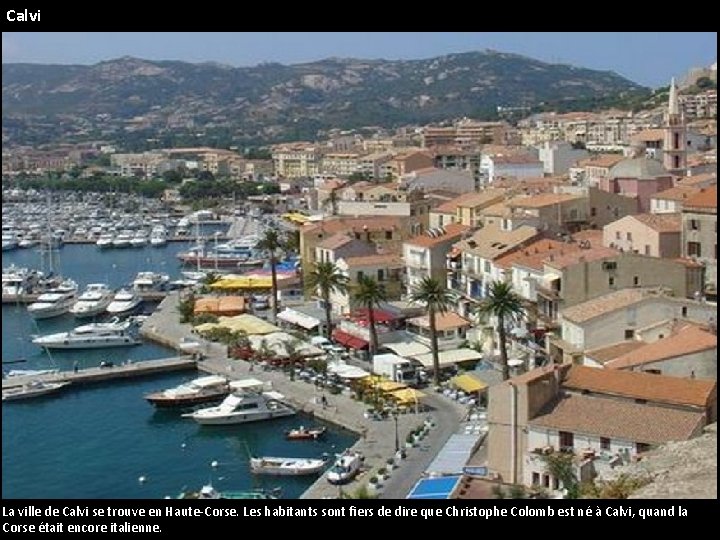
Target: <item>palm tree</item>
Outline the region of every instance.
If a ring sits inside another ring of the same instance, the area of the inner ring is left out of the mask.
[[[499,339],[501,364],[503,380],[507,380],[509,376],[506,329],[505,324],[508,321],[518,322],[525,313],[525,309],[521,298],[514,292],[510,283],[501,281],[493,281],[490,285],[489,291],[487,296],[480,304],[477,310],[479,314],[496,316],[497,322],[497,331]]]
[[[257,247],[260,249],[267,250],[269,253],[271,268],[271,276],[272,298],[271,304],[273,316],[273,321],[277,322],[278,307],[277,296],[278,291],[277,282],[277,271],[276,267],[277,261],[277,250],[281,248],[283,244],[278,233],[275,229],[267,229],[264,234]]]
[[[368,276],[362,275],[358,277],[353,296],[354,301],[368,310],[368,320],[371,340],[370,343],[370,354],[374,355],[378,348],[378,341],[374,315],[374,309],[379,307],[379,303],[387,299],[386,291],[383,286],[374,279]]]
[[[435,386],[439,386],[440,381],[439,378],[440,373],[439,356],[436,326],[436,317],[438,313],[443,314],[447,312],[451,305],[453,300],[453,295],[436,279],[429,277],[425,277],[420,283],[415,286],[411,292],[410,298],[412,302],[422,305],[427,309],[429,319],[431,346],[433,362],[433,378]]]
[[[333,262],[316,262],[314,268],[307,276],[307,285],[314,290],[319,292],[324,304],[327,328],[326,337],[329,339],[331,335],[331,311],[330,296],[331,292],[342,293],[346,292],[348,279]]]

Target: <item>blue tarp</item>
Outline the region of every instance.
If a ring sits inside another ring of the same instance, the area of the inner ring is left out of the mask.
[[[455,476],[449,476],[434,478],[426,478],[418,481],[406,499],[448,499],[455,488],[461,477],[459,474]]]

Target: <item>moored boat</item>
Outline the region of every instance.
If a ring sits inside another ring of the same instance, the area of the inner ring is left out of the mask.
[[[38,380],[34,380],[20,386],[3,389],[2,394],[2,401],[12,401],[26,399],[43,396],[57,392],[71,384],[69,381],[51,382],[45,382]]]
[[[289,440],[314,440],[318,439],[323,436],[326,432],[326,428],[324,427],[307,428],[301,425],[299,428],[292,429],[286,432],[285,437]]]
[[[90,318],[102,314],[113,300],[114,293],[106,284],[95,283],[88,284],[85,290],[78,298],[76,303],[72,305],[69,311],[77,318]]]
[[[129,321],[120,321],[116,318],[112,321],[105,323],[93,323],[79,326],[70,331],[51,334],[34,338],[32,342],[48,349],[92,349],[131,346],[141,343],[133,331],[134,325]]]
[[[307,458],[265,457],[258,457],[256,458],[250,458],[250,468],[252,473],[259,474],[289,476],[300,476],[317,474],[321,472],[327,463],[325,459]]]
[[[178,499],[248,499],[260,500],[277,499],[280,489],[275,489],[270,491],[261,489],[256,490],[238,491],[220,491],[214,488],[211,484],[207,484],[198,491],[183,491],[178,497]]]
[[[186,406],[216,401],[226,397],[231,391],[227,378],[214,375],[201,377],[172,388],[146,395],[145,399],[155,406],[161,408]]]
[[[350,451],[346,451],[337,456],[336,461],[327,473],[327,479],[329,483],[339,485],[347,483],[353,480],[360,470],[364,461],[363,456],[358,452]]]
[[[29,305],[27,309],[29,314],[35,319],[43,319],[50,318],[62,315],[68,312],[75,303],[77,296],[77,285],[73,282],[68,280],[55,289],[49,290],[38,297],[37,301]]]
[[[250,392],[241,392],[228,395],[219,406],[205,408],[183,415],[183,417],[190,418],[203,425],[231,425],[278,418],[296,414],[295,410],[278,400],[283,396],[275,392],[254,393]]]
[[[140,306],[143,301],[141,297],[126,289],[120,289],[115,295],[113,299],[107,307],[106,310],[108,313],[116,315],[130,313]]]

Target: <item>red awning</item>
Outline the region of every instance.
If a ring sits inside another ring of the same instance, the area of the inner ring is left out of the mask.
[[[384,310],[373,309],[374,319],[376,323],[385,323],[393,321],[398,319],[398,317],[392,313]],[[356,321],[368,321],[369,310],[366,308],[362,308],[355,311],[351,314],[350,319]]]
[[[368,348],[369,344],[368,342],[362,339],[352,335],[339,329],[334,329],[332,335],[333,339],[342,345],[351,348],[355,349],[360,350]]]

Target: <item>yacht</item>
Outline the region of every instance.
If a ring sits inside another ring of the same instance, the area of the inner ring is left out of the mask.
[[[57,392],[71,384],[69,381],[45,382],[38,380],[33,380],[21,386],[7,388],[2,390],[2,401],[12,401],[43,396]]]
[[[4,302],[11,302],[16,301],[26,292],[29,287],[30,277],[30,271],[26,268],[22,268],[12,265],[2,270],[2,296]]]
[[[115,295],[113,299],[107,307],[106,311],[111,314],[115,315],[129,313],[135,310],[142,302],[142,298],[133,292],[126,289],[120,289]]]
[[[267,392],[259,393],[244,392],[240,393],[233,393],[226,397],[220,405],[213,407],[205,408],[183,415],[183,417],[190,418],[203,425],[225,425],[238,424],[271,419],[294,415],[296,411],[278,400],[283,396],[275,392]]]
[[[138,293],[153,292],[162,291],[166,289],[170,281],[170,277],[166,274],[144,271],[137,274],[132,286],[133,290]]]
[[[166,245],[168,241],[167,236],[167,232],[165,228],[161,226],[153,228],[150,235],[150,245],[154,247],[160,247]]]
[[[2,251],[7,251],[12,250],[17,248],[19,244],[16,234],[2,234]]]
[[[288,476],[292,476],[311,475],[321,473],[326,464],[326,460],[314,458],[297,458],[275,457],[254,457],[250,459],[250,469],[253,474],[281,475]]]
[[[77,301],[70,309],[70,313],[77,318],[87,318],[94,317],[103,313],[112,301],[115,293],[105,284],[88,284],[84,292],[79,296]]]
[[[96,242],[97,247],[104,249],[110,248],[114,247],[114,236],[111,234],[101,234]]]
[[[32,340],[33,343],[48,349],[89,349],[131,346],[141,343],[133,331],[134,325],[129,321],[122,322],[116,318],[106,323],[95,323],[79,326],[68,332],[63,332],[37,337]]]
[[[131,247],[145,247],[148,243],[148,237],[146,232],[141,230],[136,233],[135,234],[130,241]]]
[[[28,313],[35,319],[41,319],[50,318],[62,315],[68,312],[75,303],[77,298],[77,285],[68,279],[55,289],[51,289],[40,295],[36,301],[28,306]]]
[[[145,399],[155,406],[161,408],[186,406],[215,401],[224,398],[229,394],[231,389],[226,378],[220,376],[213,375],[197,378],[175,387],[146,395]]]
[[[115,248],[126,248],[131,246],[131,241],[133,237],[130,233],[124,231],[115,236],[111,245]]]

